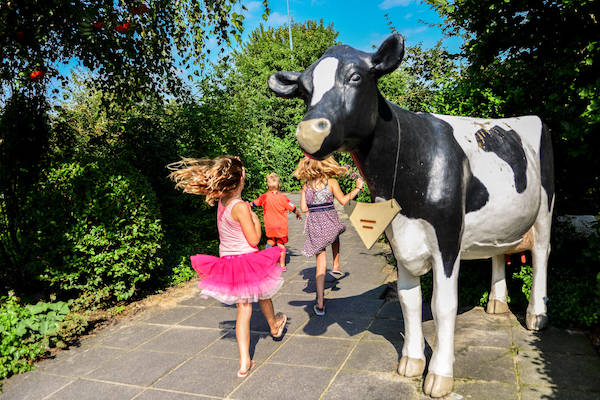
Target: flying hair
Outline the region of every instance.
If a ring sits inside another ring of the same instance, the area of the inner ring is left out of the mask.
[[[243,165],[239,157],[226,155],[211,159],[206,159],[184,158],[180,161],[169,164],[167,168],[172,171],[168,177],[176,183],[175,187],[182,190],[184,193],[188,193],[206,196],[205,201],[212,206],[219,198],[236,190],[241,183],[244,172]]]
[[[318,160],[305,157],[301,160],[293,174],[296,178],[304,182],[316,179],[325,179],[333,177],[340,177],[345,175],[349,172],[347,169],[339,165],[332,156],[331,156],[323,160]]]

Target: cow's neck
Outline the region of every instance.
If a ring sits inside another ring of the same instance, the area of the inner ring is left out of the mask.
[[[359,150],[351,153],[354,162],[367,182],[372,198],[379,197],[386,199],[392,198],[392,189],[395,172],[400,166],[396,164],[396,159],[399,142],[399,126],[397,118],[390,105],[380,95],[379,100],[379,114],[376,126],[369,140],[361,144]]]

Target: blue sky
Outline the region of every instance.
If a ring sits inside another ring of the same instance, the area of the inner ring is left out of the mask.
[[[334,29],[339,32],[338,41],[364,51],[373,51],[373,45],[378,46],[391,33],[384,15],[388,14],[394,26],[406,39],[406,45],[411,46],[421,42],[424,48],[433,47],[440,39],[444,39],[443,44],[450,52],[457,52],[462,42],[459,38],[444,38],[441,29],[427,25],[420,21],[436,24],[443,22],[438,14],[427,5],[418,0],[289,0],[290,12],[294,22],[303,22],[307,20],[323,20],[325,24],[333,23]],[[245,24],[245,34],[249,33],[263,22],[262,17],[263,7],[260,1],[243,2],[248,9]],[[269,5],[271,13],[266,25],[272,26],[287,25],[287,13],[286,0],[270,0]]]

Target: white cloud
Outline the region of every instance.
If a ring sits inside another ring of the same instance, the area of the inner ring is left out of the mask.
[[[419,26],[421,27],[413,28],[409,28],[401,30],[400,33],[406,38],[408,38],[414,35],[417,35],[430,29],[426,26]]]
[[[287,26],[288,19],[287,15],[283,14],[281,14],[278,12],[272,12],[269,16],[267,23],[267,25],[272,26],[277,26],[286,24]]]
[[[380,9],[387,10],[396,7],[409,5],[412,1],[413,0],[385,0],[378,5]]]

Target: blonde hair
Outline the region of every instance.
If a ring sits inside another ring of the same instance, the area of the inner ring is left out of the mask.
[[[241,183],[244,172],[243,165],[239,157],[226,155],[211,159],[204,159],[184,158],[180,161],[166,165],[172,171],[168,177],[176,183],[175,187],[182,190],[186,193],[205,195],[207,204],[213,205],[216,200],[223,196],[236,190]]]
[[[280,178],[276,173],[272,173],[268,175],[267,174],[266,180],[267,188],[270,190],[279,190],[280,188]]]
[[[331,156],[323,160],[318,160],[305,157],[301,160],[293,174],[294,176],[303,182],[310,181],[316,179],[327,179],[327,178],[343,176],[347,174],[347,169],[339,165],[332,156]]]

